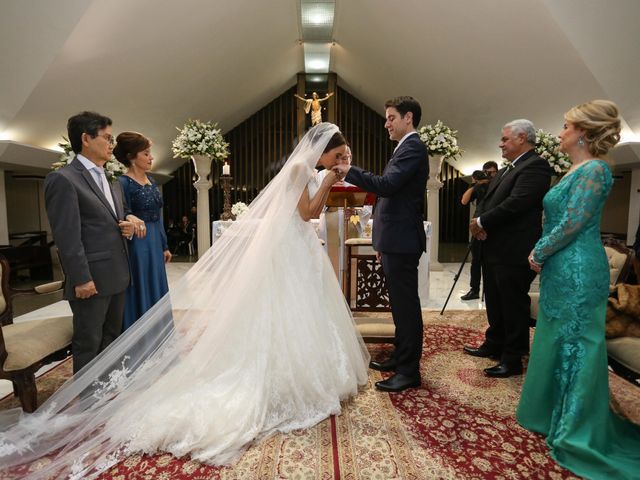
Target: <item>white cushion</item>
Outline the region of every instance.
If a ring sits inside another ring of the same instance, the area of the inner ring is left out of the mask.
[[[345,241],[345,245],[359,246],[364,245],[372,245],[372,239],[370,238],[363,238],[359,237],[357,238],[352,238],[348,239]]]
[[[356,316],[354,318],[359,333],[364,337],[375,338],[393,338],[395,335],[395,326],[391,317],[380,317]]]
[[[622,365],[639,374],[640,374],[640,338],[634,337],[621,337],[608,340],[606,342],[608,354]]]
[[[612,248],[605,246],[605,251],[608,259],[610,271],[610,283],[612,286],[616,284],[627,259],[627,255],[616,250]]]
[[[45,294],[54,292],[58,290],[62,289],[63,283],[61,280],[52,282],[36,286],[34,289],[36,293],[41,294]]]
[[[64,316],[24,322],[3,326],[2,331],[8,355],[3,366],[3,370],[8,371],[21,370],[30,366],[50,355],[70,345],[73,332],[72,316]]]

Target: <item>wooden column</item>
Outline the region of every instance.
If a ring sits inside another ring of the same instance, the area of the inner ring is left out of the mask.
[[[337,107],[336,109],[338,92],[337,89],[337,74],[333,72],[328,74],[328,93],[334,92],[334,95],[327,100],[327,118],[322,121],[327,121],[332,123],[337,124]]]
[[[305,129],[306,115],[304,109],[305,103],[299,100],[300,99],[295,99],[297,104],[296,113],[297,133],[298,139],[302,139],[305,133]],[[297,73],[297,93],[300,97],[305,98],[306,82],[304,73]]]

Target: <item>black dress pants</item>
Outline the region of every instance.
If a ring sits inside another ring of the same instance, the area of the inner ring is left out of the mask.
[[[423,325],[420,302],[418,291],[418,266],[421,253],[405,254],[386,253],[382,252],[381,258],[389,295],[393,319],[395,326],[395,349],[392,358],[397,365],[396,372],[405,375],[419,378],[419,364],[422,353],[423,333]]]
[[[497,353],[501,353],[503,362],[513,364],[519,362],[522,356],[527,355],[529,351],[529,330],[530,298],[528,294],[530,286],[536,274],[527,266],[494,264],[482,263],[486,308],[489,325],[485,335],[485,347]]]

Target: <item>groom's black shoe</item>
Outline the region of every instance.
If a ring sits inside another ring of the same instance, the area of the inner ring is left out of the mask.
[[[500,378],[505,378],[516,375],[521,375],[523,372],[522,363],[508,363],[500,362],[500,363],[492,367],[484,369],[485,374],[489,377]]]
[[[376,388],[379,390],[389,392],[399,392],[409,388],[419,387],[421,384],[421,380],[419,376],[416,377],[403,375],[404,374],[397,373],[389,378],[375,383]]]
[[[501,355],[497,351],[487,348],[484,344],[479,347],[475,347],[465,346],[463,348],[464,353],[474,356],[478,357],[487,358],[491,358],[499,360]]]
[[[382,362],[374,361],[370,361],[369,368],[379,371],[386,372],[395,371],[397,365],[395,361],[391,359]]]

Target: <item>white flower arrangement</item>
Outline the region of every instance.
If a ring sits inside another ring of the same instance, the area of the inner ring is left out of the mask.
[[[556,175],[561,176],[565,174],[570,168],[572,164],[567,154],[560,152],[559,149],[560,141],[558,137],[539,128],[536,132],[536,144],[535,149],[536,153],[546,160],[554,171]]]
[[[231,212],[235,217],[237,219],[249,210],[248,206],[244,203],[242,202],[238,202],[232,205]]]
[[[73,151],[69,140],[63,136],[63,141],[58,143],[58,146],[63,149],[63,153],[61,153],[60,158],[57,162],[54,162],[51,166],[53,170],[57,170],[67,165],[74,159],[76,155]],[[127,172],[127,167],[118,161],[113,157],[104,165],[105,175],[110,182],[114,182],[120,176]]]
[[[439,119],[434,126],[430,125],[423,126],[418,129],[418,133],[422,142],[424,143],[428,150],[428,155],[442,155],[444,159],[452,158],[454,159],[464,151],[457,145],[457,131],[443,124]]]
[[[215,123],[189,119],[185,124],[182,129],[176,127],[179,133],[172,144],[172,151],[176,157],[188,158],[194,155],[206,155],[217,161],[224,161],[229,155],[229,145],[224,139],[221,131]]]
[[[559,151],[559,147],[560,141],[558,137],[539,128],[536,132],[536,138],[535,151],[538,155],[546,160],[556,175],[560,177],[567,173],[572,164],[569,159],[568,155]],[[507,167],[511,166],[511,161],[504,161],[503,165]]]

